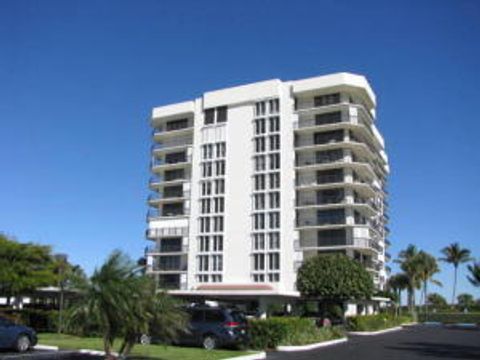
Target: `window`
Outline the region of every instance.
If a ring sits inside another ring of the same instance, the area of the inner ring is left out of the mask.
[[[280,257],[279,253],[270,253],[268,254],[269,266],[269,270],[279,270],[280,268]]]
[[[280,148],[280,136],[278,135],[270,135],[269,137],[270,149],[271,151],[275,150],[279,150]]]
[[[323,144],[334,143],[343,141],[344,137],[344,135],[343,130],[335,130],[337,131],[332,131],[315,133],[314,136],[314,144],[318,145],[319,144]]]
[[[198,271],[203,272],[208,271],[209,269],[209,256],[207,255],[199,255],[198,258]]]
[[[270,192],[269,195],[269,205],[270,209],[273,209],[280,208],[280,192]]]
[[[315,115],[315,124],[318,125],[322,125],[336,123],[341,122],[342,118],[341,120],[342,115],[340,111],[336,112],[333,112]]]
[[[210,203],[210,199],[202,199],[200,200],[201,204],[201,212],[202,214],[206,214],[210,213],[211,207]]]
[[[207,236],[200,236],[199,239],[199,251],[202,252],[208,252],[209,250],[209,237]]]
[[[223,267],[223,256],[221,255],[212,255],[211,259],[212,261],[212,271],[222,271]]]
[[[217,123],[222,123],[227,121],[227,108],[226,106],[222,106],[217,108]]]
[[[317,246],[333,246],[346,245],[346,241],[347,235],[345,229],[333,229],[329,230],[323,230],[317,232]]]
[[[255,163],[255,170],[257,171],[261,171],[266,169],[266,162],[265,155],[258,155],[257,157],[256,155],[254,159]]]
[[[329,105],[334,104],[336,104],[340,102],[340,93],[333,93],[335,94],[330,94],[319,96],[314,97],[314,106],[316,107]]]
[[[215,251],[223,251],[223,236],[219,235],[215,235],[214,237],[213,235],[213,241],[212,250]]]
[[[201,165],[202,167],[202,177],[211,177],[212,175],[212,163],[210,162],[206,162]]]
[[[266,132],[265,119],[263,118],[259,119],[256,119],[255,122],[255,134],[260,135],[258,134],[263,134]]]
[[[205,119],[204,124],[206,125],[213,124],[215,120],[215,109],[211,108],[212,109],[206,109],[205,112]]]
[[[212,282],[222,282],[222,275],[215,274],[211,276]]]
[[[269,110],[271,114],[278,113],[279,111],[279,99],[271,99],[273,100],[269,100]]]
[[[280,154],[276,153],[274,154],[270,154],[269,157],[270,165],[270,169],[279,169],[280,167]]]
[[[216,144],[216,154],[217,158],[222,158],[226,156],[226,144],[225,142],[221,142]]]
[[[215,181],[215,194],[223,194],[225,191],[225,181],[222,179],[218,179],[216,180]]]
[[[185,178],[185,174],[184,169],[177,169],[175,170],[171,170],[165,171],[164,180],[165,181],[172,181]]]
[[[270,282],[279,282],[280,280],[280,274],[278,273],[270,273],[272,274],[268,274],[269,283]]]
[[[216,175],[218,176],[225,175],[225,160],[220,160],[215,162],[216,170]]]
[[[206,182],[202,182],[202,196],[206,196],[211,194],[212,190],[212,183],[208,181],[204,181]]]
[[[265,234],[263,233],[257,233],[253,235],[253,249],[256,250],[264,250],[265,248]]]
[[[280,233],[278,232],[273,232],[268,234],[269,244],[269,249],[272,250],[279,249],[280,247]]]
[[[255,175],[254,180],[255,184],[254,185],[255,190],[264,190],[265,188],[265,175],[263,174],[259,175]]]
[[[265,275],[263,274],[254,274],[253,277],[254,282],[265,282]]]
[[[257,102],[255,106],[255,114],[256,116],[260,116],[265,115],[266,110],[266,106],[265,102]]]
[[[188,127],[188,119],[180,119],[176,120],[170,121],[166,123],[166,131],[171,131],[183,129]]]
[[[263,152],[266,150],[265,143],[265,138],[263,137],[258,137],[254,139],[255,145],[255,152]]]
[[[274,173],[270,173],[269,176],[269,187],[272,189],[276,189],[280,187],[280,173],[276,172]]]
[[[260,230],[265,228],[265,215],[262,213],[257,213],[259,214],[254,214],[254,229],[256,230]]]
[[[280,131],[280,119],[277,115],[276,117],[270,117],[269,120],[269,128],[270,132],[276,132]]]
[[[218,197],[214,199],[214,212],[217,213],[223,213],[224,211],[224,198],[222,197]]]
[[[255,254],[253,255],[254,259],[254,270],[258,271],[259,270],[264,270],[265,268],[265,255],[263,254]]]
[[[254,209],[257,210],[261,210],[265,209],[265,194],[254,194]]]
[[[274,229],[276,229],[280,227],[280,213],[278,212],[271,212],[273,213],[269,213],[269,228]]]
[[[318,210],[317,213],[317,225],[338,224],[344,224],[345,222],[345,213],[344,209],[333,209],[331,210]]]

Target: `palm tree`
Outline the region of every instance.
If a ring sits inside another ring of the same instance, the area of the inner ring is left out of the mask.
[[[476,262],[471,265],[468,265],[468,269],[470,273],[470,276],[467,276],[467,277],[471,284],[475,286],[476,287],[480,287],[480,262]]]
[[[418,269],[416,265],[416,258],[419,252],[415,245],[410,244],[407,248],[399,253],[398,259],[394,261],[399,264],[404,273],[408,279],[407,291],[408,305],[409,309],[412,314],[414,313],[415,305],[415,289],[420,288]]]
[[[455,299],[457,283],[457,278],[458,268],[460,264],[465,263],[471,260],[471,251],[467,249],[460,246],[458,242],[449,245],[441,250],[444,257],[440,258],[440,260],[450,264],[453,264],[454,268],[454,280],[452,298],[452,306],[455,302]]]
[[[422,282],[423,286],[423,292],[424,306],[425,314],[429,313],[428,312],[428,283],[430,282],[435,284],[441,286],[441,283],[437,280],[433,279],[433,277],[436,273],[440,272],[437,261],[433,256],[421,250],[417,255],[415,259],[416,266],[418,270],[418,279]]]
[[[398,314],[398,309],[401,305],[401,299],[402,291],[406,289],[407,289],[409,281],[407,275],[403,273],[399,273],[394,275],[389,278],[387,284],[387,288],[391,290],[395,295],[396,299],[395,300],[396,314]]]
[[[144,275],[138,270],[138,266],[125,255],[115,250],[100,268],[95,270],[94,275],[78,288],[79,298],[68,311],[67,322],[68,328],[76,332],[83,332],[90,327],[100,330],[103,335],[104,350],[108,359],[114,358],[112,354],[115,339],[119,338],[123,340],[120,346],[119,354],[122,358],[128,355],[136,342],[138,335],[158,331],[157,327],[164,324],[168,324],[169,330],[165,332],[170,338],[184,328],[185,321],[181,322],[184,313],[170,301],[167,306],[160,307],[158,302],[165,303],[162,295],[156,295],[154,283],[152,278]],[[162,323],[156,319],[162,318]]]

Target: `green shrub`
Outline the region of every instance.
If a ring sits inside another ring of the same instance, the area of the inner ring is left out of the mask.
[[[58,328],[58,311],[54,310],[50,310],[34,309],[26,308],[21,310],[17,309],[2,309],[0,314],[14,321],[14,322],[28,326],[34,329],[38,332],[56,332]]]
[[[313,319],[293,317],[273,317],[263,320],[251,320],[249,323],[249,328],[250,346],[255,349],[273,349],[280,345],[302,345],[335,339],[344,336],[343,331],[339,328],[335,327],[327,328],[317,328]]]
[[[379,314],[369,315],[363,315],[355,316],[347,318],[347,326],[348,330],[353,331],[374,331],[386,329],[398,326],[405,323],[411,322],[412,318],[409,316],[400,316],[396,317],[390,314],[384,313]]]
[[[427,317],[424,313],[420,313],[418,317],[420,322],[427,322],[425,321],[434,322],[439,322],[447,324],[458,323],[471,323],[480,324],[480,313],[453,313],[443,312],[441,313],[429,313]]]

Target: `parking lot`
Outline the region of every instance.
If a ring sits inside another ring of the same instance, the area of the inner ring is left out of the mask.
[[[347,343],[310,351],[290,353],[282,353],[276,352],[268,353],[267,360],[285,360],[289,359],[302,360],[318,359],[327,360],[345,360],[349,359],[360,360],[395,360],[405,359],[409,360],[426,359],[430,360],[439,359],[480,359],[480,329],[449,328],[437,326],[416,326],[388,334],[372,336],[352,336]]]

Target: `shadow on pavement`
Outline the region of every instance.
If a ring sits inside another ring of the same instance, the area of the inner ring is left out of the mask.
[[[409,342],[407,343],[403,343],[399,346],[387,346],[386,348],[395,350],[415,352],[417,355],[434,357],[439,358],[462,359],[480,359],[480,346],[469,346],[444,343],[443,344],[424,342]]]

